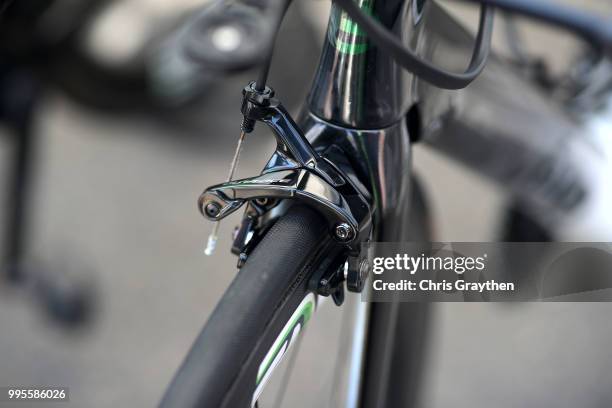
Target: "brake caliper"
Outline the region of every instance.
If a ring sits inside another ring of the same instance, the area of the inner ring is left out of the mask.
[[[246,204],[245,213],[240,227],[235,232],[232,251],[239,256],[238,267],[242,266],[252,250],[263,236],[271,220],[282,214],[289,200],[296,200],[316,210],[326,219],[329,235],[340,244],[341,252],[316,274],[312,289],[324,296],[332,296],[337,304],[343,303],[343,283],[346,279],[348,289],[357,293],[363,289],[368,267],[358,263],[361,244],[370,240],[372,233],[372,219],[368,193],[365,187],[346,173],[351,169],[341,169],[326,157],[316,152],[279,100],[274,98],[274,92],[268,87],[262,92],[256,91],[253,81],[244,88],[242,110],[244,117],[242,129],[245,133],[252,132],[255,122],[263,122],[271,128],[277,141],[277,147],[261,174],[253,177],[231,181],[209,187],[200,196],[198,202],[201,213],[211,221],[220,221]],[[339,148],[332,148],[333,154],[343,154]]]

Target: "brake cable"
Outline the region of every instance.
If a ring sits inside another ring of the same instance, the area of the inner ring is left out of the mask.
[[[332,0],[339,6],[353,19],[368,36],[371,41],[383,51],[387,53],[402,67],[435,86],[446,89],[461,89],[466,87],[479,76],[486,64],[490,52],[493,27],[494,12],[492,7],[487,5],[481,5],[479,26],[474,49],[468,68],[462,73],[454,73],[439,68],[419,57],[408,48],[404,46],[403,42],[374,18],[361,10],[353,0]]]
[[[274,29],[271,42],[265,52],[266,54],[263,64],[261,66],[257,81],[253,83],[253,91],[262,95],[266,93],[266,84],[272,60],[274,45],[276,38],[284,17],[292,0],[279,0],[280,13],[277,13],[276,19],[273,23]],[[246,135],[254,130],[255,120],[250,119],[245,116],[242,121],[240,134],[230,166],[227,182],[231,182],[237,169],[240,156]],[[218,219],[214,224],[211,232],[208,238],[204,253],[209,256],[213,254],[216,247],[220,222]]]
[[[271,43],[268,48],[266,58],[261,66],[259,74],[257,79],[255,83],[255,89],[260,92],[264,92],[265,90],[268,75],[272,60],[273,54],[274,44],[279,31],[283,20],[286,13],[291,3],[291,0],[280,0],[280,12],[273,24],[275,28],[273,37]]]

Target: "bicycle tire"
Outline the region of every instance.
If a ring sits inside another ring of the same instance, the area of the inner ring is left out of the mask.
[[[310,291],[308,283],[322,261],[333,257],[340,248],[329,236],[326,223],[320,215],[313,210],[302,206],[294,206],[274,224],[255,249],[224,295],[195,342],[159,405],[164,408],[227,407],[247,407],[251,405],[256,386],[256,373],[264,357],[293,313]],[[429,308],[427,304],[395,303],[371,304],[371,320],[364,361],[365,367],[361,381],[359,407],[414,406],[418,399],[420,374],[423,367],[427,341]],[[431,238],[430,218],[424,194],[417,182],[413,179],[412,202],[409,232],[407,238],[419,241]],[[393,357],[391,364],[381,364],[382,349],[389,348],[386,352]]]
[[[160,406],[176,408],[215,407],[250,407],[258,384],[258,373],[265,357],[302,301],[309,296],[308,282],[320,261],[340,247],[328,236],[326,223],[318,213],[306,207],[292,206],[270,229],[257,246],[224,295],[196,340],[178,372],[166,392]]]

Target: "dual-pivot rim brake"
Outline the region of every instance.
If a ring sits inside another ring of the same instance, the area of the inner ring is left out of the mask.
[[[318,154],[269,87],[262,91],[257,91],[252,81],[243,90],[242,112],[244,116],[242,130],[247,133],[252,132],[255,122],[263,122],[271,128],[277,141],[277,147],[261,174],[256,176],[227,182],[209,187],[200,195],[198,203],[201,213],[210,221],[219,221],[246,205],[242,224],[235,233],[233,251],[239,255],[239,267],[243,264],[250,252],[264,233],[268,224],[288,204],[293,200],[317,210],[326,220],[329,234],[344,248],[338,262],[329,266],[328,270],[322,272],[315,289],[322,296],[332,295],[337,303],[341,303],[343,297],[338,288],[346,278],[348,290],[359,292],[363,289],[367,269],[358,263],[361,244],[370,240],[372,233],[372,213],[368,191],[348,173],[352,170],[336,166],[325,154]],[[334,155],[342,154],[339,148],[333,148]],[[335,287],[330,287],[330,282],[336,282]]]

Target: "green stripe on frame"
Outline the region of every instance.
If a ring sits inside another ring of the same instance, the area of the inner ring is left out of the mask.
[[[355,55],[364,53],[368,47],[366,41],[366,35],[356,22],[351,19],[345,12],[338,9],[337,10],[340,22],[337,26],[337,30],[334,35],[335,39],[332,43],[339,51],[346,54]],[[371,15],[372,15],[374,2],[373,0],[356,0],[361,10]]]
[[[355,55],[361,54],[365,52],[368,48],[368,43],[349,43],[341,41],[336,41],[336,48],[341,52],[346,54]]]
[[[344,15],[343,15],[341,19],[340,26],[340,30],[344,32],[344,33],[358,35],[364,35],[363,31],[360,28],[357,23],[353,22],[348,16]]]
[[[302,317],[304,318],[302,324],[305,325],[310,319],[314,310],[314,297],[311,299],[304,299],[307,301],[296,311],[297,313],[290,322],[284,329],[280,336],[276,340],[272,347],[274,351],[268,357],[260,366],[256,379],[256,385],[258,385],[270,367],[270,366],[280,351],[283,345],[287,340]]]

